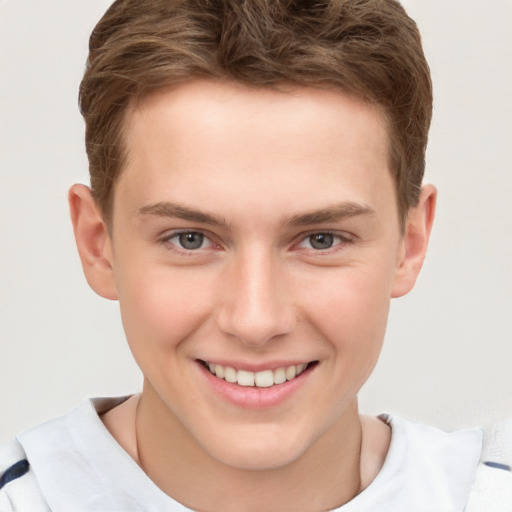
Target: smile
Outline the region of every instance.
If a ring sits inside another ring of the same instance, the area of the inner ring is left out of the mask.
[[[273,370],[271,369],[255,372],[244,370],[238,370],[232,367],[213,363],[203,362],[204,366],[209,370],[211,374],[215,376],[219,379],[224,380],[229,383],[237,384],[244,387],[251,387],[268,388],[293,380],[306,370],[312,363],[306,363],[277,368]]]

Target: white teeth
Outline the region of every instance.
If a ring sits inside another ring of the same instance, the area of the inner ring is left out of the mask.
[[[274,385],[281,384],[298,376],[306,369],[307,363],[285,367],[281,367],[274,370],[265,370],[258,372],[254,372],[243,370],[237,370],[232,367],[219,365],[214,363],[206,363],[211,373],[221,379],[225,379],[228,383],[236,383],[241,386],[248,387],[256,386],[261,388],[270,387]]]
[[[237,372],[234,368],[230,367],[225,367],[224,372],[224,377],[226,381],[230,383],[234,383],[237,382]]]
[[[255,385],[258,387],[269,387],[273,385],[274,385],[274,374],[272,370],[266,370],[259,372],[255,373]]]
[[[281,384],[285,382],[286,382],[286,373],[284,368],[278,368],[278,369],[274,371],[274,383],[277,384]]]
[[[291,380],[294,378],[295,378],[297,372],[295,366],[291,366],[287,368],[286,369],[286,378],[287,380]]]
[[[254,372],[246,371],[242,370],[238,370],[237,381],[240,386],[254,386],[255,379],[255,375]]]
[[[216,365],[215,372],[215,373],[217,377],[223,379],[225,375],[224,374],[224,367],[220,365]]]

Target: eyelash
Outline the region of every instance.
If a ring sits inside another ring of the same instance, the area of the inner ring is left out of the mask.
[[[204,247],[200,247],[196,249],[188,249],[184,247],[180,246],[179,242],[175,243],[171,242],[172,239],[178,238],[183,235],[199,235],[203,237],[203,241],[208,241],[211,246],[219,245],[212,240],[212,236],[205,233],[200,230],[183,230],[167,234],[160,239],[160,243],[170,249],[174,253],[181,255],[192,256],[200,251]]]
[[[310,248],[306,248],[306,250],[312,250],[316,253],[321,254],[329,254],[336,251],[340,250],[348,244],[354,244],[354,238],[347,235],[339,232],[326,230],[327,231],[317,231],[311,232],[305,235],[301,235],[301,237],[297,245],[300,247],[301,245],[309,240],[310,242],[312,237],[320,235],[332,237],[338,240],[338,242],[333,244],[332,246],[324,249]]]
[[[188,256],[193,256],[203,249],[209,249],[216,246],[219,247],[221,245],[212,240],[212,236],[200,230],[183,230],[164,235],[159,241],[163,245],[176,254]],[[292,247],[307,250],[311,250],[316,254],[330,254],[339,250],[346,245],[355,243],[353,237],[334,231],[324,230],[326,231],[314,231],[300,235],[298,242],[294,243]],[[190,249],[180,246],[180,242],[175,243],[170,240],[189,234],[199,235],[203,237],[203,241],[208,241],[210,246],[205,248],[200,246],[196,249]],[[316,235],[330,236],[339,241],[326,249],[317,249],[313,247],[305,248],[300,245],[306,242]]]

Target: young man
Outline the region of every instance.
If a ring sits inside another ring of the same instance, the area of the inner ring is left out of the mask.
[[[184,0],[117,0],[101,20],[91,36],[89,61],[80,92],[92,186],[75,185],[70,192],[70,207],[80,257],[89,284],[100,296],[119,301],[128,343],[145,377],[141,394],[123,399],[98,399],[85,402],[63,417],[21,434],[1,453],[0,510],[107,511],[113,510],[290,511],[417,511],[500,510],[509,505],[511,478],[505,468],[494,468],[481,462],[481,431],[471,430],[449,434],[393,417],[365,418],[358,413],[357,394],[376,363],[384,335],[390,299],[411,291],[425,256],[435,208],[435,188],[422,184],[425,150],[432,105],[431,84],[417,29],[396,1],[332,1],[328,2]]]

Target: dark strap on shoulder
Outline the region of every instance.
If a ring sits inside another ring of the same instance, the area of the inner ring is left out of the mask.
[[[29,462],[25,459],[20,461],[19,461],[11,466],[1,475],[0,480],[0,490],[8,483],[19,478],[24,475],[29,471]]]
[[[511,472],[510,471],[512,470],[510,466],[508,465],[495,462],[488,461],[483,464],[489,467],[503,470]]]

